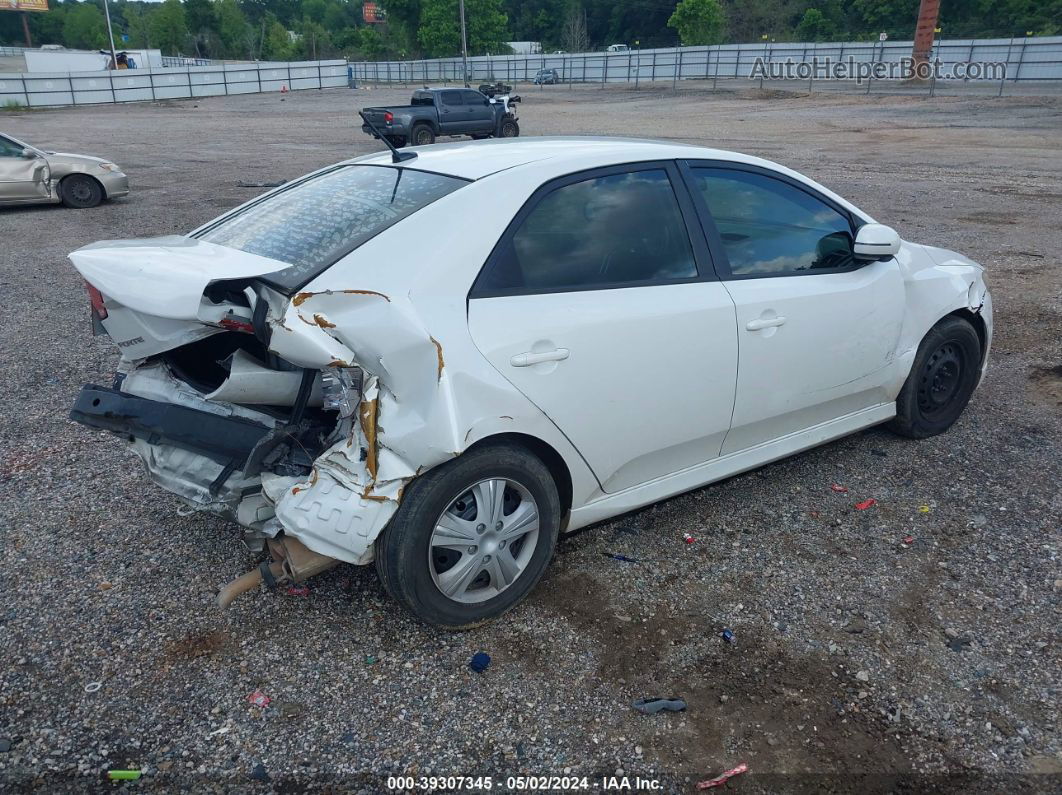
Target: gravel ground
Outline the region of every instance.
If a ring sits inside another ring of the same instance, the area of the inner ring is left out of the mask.
[[[0,612],[0,789],[96,789],[106,769],[138,767],[153,790],[299,790],[336,782],[343,790],[383,791],[388,774],[494,776],[501,790],[508,775],[579,775],[594,789],[618,772],[657,780],[664,791],[693,792],[694,783],[746,760],[751,771],[727,785],[741,791],[853,790],[1056,791],[1062,786],[1059,643],[1062,387],[1062,98],[936,98],[677,93],[658,87],[525,91],[523,133],[634,134],[703,143],[765,156],[810,174],[911,239],[958,249],[986,265],[996,304],[996,339],[989,374],[963,417],[946,435],[915,443],[875,429],[602,525],[564,540],[544,582],[524,605],[493,624],[462,634],[438,633],[416,623],[385,597],[371,568],[342,567],[313,580],[308,598],[255,591],[222,615],[211,605],[216,588],[255,564],[232,526],[207,516],[178,516],[177,500],[152,485],[117,440],[71,423],[65,416],[81,383],[108,379],[117,359],[112,343],[90,337],[86,295],[65,254],[96,239],[181,233],[254,194],[236,181],[286,179],[375,146],[353,123],[355,106],[401,101],[407,90],[305,92],[0,115],[0,129],[43,146],[114,157],[132,177],[132,197],[85,212],[53,207],[2,209],[0,348],[6,379],[0,425],[0,553],[9,599]],[[690,702],[686,713],[642,716],[628,706],[635,697],[675,695]],[[479,650],[494,658],[484,674],[470,672],[467,660]],[[273,699],[265,709],[247,703],[256,689]],[[870,496],[878,505],[858,512],[852,504]],[[625,554],[641,562],[623,563],[601,553]]]

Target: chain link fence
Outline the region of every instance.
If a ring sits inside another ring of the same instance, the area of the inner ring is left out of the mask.
[[[1011,85],[1051,90],[1062,89],[1062,37],[936,41],[930,60],[933,67],[924,77],[904,73],[905,62],[911,58],[912,41],[829,43],[762,43],[642,50],[614,53],[551,54],[477,57],[469,59],[467,81],[471,84],[498,81],[512,84],[532,82],[541,71],[558,85],[668,83],[677,88],[680,81],[710,82],[713,87],[727,81],[732,85],[774,89],[810,91],[834,89],[872,91],[916,91],[931,94],[960,87],[1003,95]],[[351,62],[353,80],[359,84],[464,84],[460,57],[436,60]]]

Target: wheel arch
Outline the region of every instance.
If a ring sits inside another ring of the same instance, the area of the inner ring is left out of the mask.
[[[61,192],[63,183],[71,178],[81,176],[93,180],[100,189],[104,200],[108,199],[109,197],[106,187],[101,181],[93,175],[82,171],[74,171],[64,175],[58,180],[57,185]]]
[[[550,444],[537,437],[517,432],[504,432],[483,437],[468,447],[462,454],[487,445],[496,444],[509,444],[523,447],[542,461],[549,471],[556,485],[561,506],[562,528],[566,522],[566,517],[572,506],[573,496],[573,484],[571,472],[562,455]]]
[[[988,352],[988,329],[985,321],[980,312],[974,311],[967,308],[960,308],[950,313],[936,322],[938,323],[948,317],[958,317],[970,323],[973,327],[977,334],[980,345],[981,365],[983,365]]]

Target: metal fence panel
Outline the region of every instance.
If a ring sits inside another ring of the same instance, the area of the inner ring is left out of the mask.
[[[166,68],[66,73],[0,73],[0,105],[9,102],[35,107],[194,98],[242,93],[315,89],[347,86],[347,61],[331,60],[284,63],[229,64],[208,63]]]

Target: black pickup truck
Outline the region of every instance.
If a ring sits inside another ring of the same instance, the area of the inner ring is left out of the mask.
[[[511,96],[488,97],[479,91],[463,88],[426,88],[414,90],[410,106],[366,107],[362,112],[376,129],[395,146],[432,144],[438,136],[459,136],[468,135],[476,139],[492,137],[518,137],[519,126],[513,105],[519,101],[519,97]],[[361,128],[365,133],[379,137],[366,122]]]

